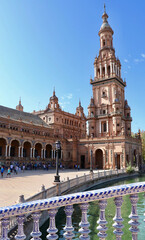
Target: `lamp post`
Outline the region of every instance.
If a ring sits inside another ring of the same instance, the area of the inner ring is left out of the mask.
[[[60,141],[56,141],[55,145],[56,143],[56,174],[54,178],[54,182],[57,182],[55,183],[60,182],[60,178],[59,173],[58,164],[59,152],[61,148],[61,144]]]
[[[90,153],[91,158],[90,165],[90,171],[92,174],[93,170],[92,163],[92,158],[93,152],[91,148]]]

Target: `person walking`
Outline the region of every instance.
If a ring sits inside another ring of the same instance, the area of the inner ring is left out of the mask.
[[[9,166],[7,173],[7,177],[11,177],[11,170]]]
[[[1,166],[1,176],[3,179],[4,168],[5,167]]]

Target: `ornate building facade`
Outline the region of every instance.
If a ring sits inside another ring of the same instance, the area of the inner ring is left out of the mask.
[[[62,145],[60,157],[61,163],[67,167],[72,167],[76,164],[83,168],[89,168],[92,155],[93,167],[101,169],[116,168],[123,168],[128,164],[137,165],[141,164],[141,156],[142,152],[140,134],[136,135],[136,139],[131,136],[131,112],[127,100],[125,100],[124,94],[126,83],[121,76],[121,64],[119,60],[115,55],[115,50],[113,46],[113,31],[108,22],[108,16],[104,8],[103,19],[103,23],[99,31],[100,45],[99,55],[95,58],[94,65],[94,79],[89,80],[92,86],[93,96],[88,107],[88,115],[86,118],[80,101],[75,114],[73,114],[63,111],[60,107],[58,99],[54,90],[52,96],[45,110],[37,111],[33,111],[33,113],[27,113],[23,111],[23,107],[20,100],[18,105],[16,106],[16,110],[0,106],[0,157],[2,163],[8,163],[14,160],[24,162],[45,162],[54,163],[55,159],[55,141],[59,139]],[[88,134],[86,134],[86,124],[88,121]]]

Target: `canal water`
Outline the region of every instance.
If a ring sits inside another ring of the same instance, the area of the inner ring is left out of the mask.
[[[88,220],[90,224],[89,228],[91,232],[90,235],[90,239],[93,240],[99,239],[97,235],[98,231],[96,228],[98,227],[97,221],[99,218],[99,210],[98,201],[97,201],[90,203],[90,205],[88,211]],[[132,238],[131,234],[129,230],[130,226],[128,223],[129,219],[130,220],[128,216],[130,215],[131,211],[131,206],[129,196],[124,196],[123,198],[123,202],[121,210],[123,221],[124,228],[123,229],[124,235],[122,236],[122,240],[131,240]],[[113,219],[115,215],[115,205],[113,199],[108,199],[108,202],[107,207],[105,213],[108,224],[107,225],[108,229],[107,233],[108,235],[106,239],[109,240],[115,240],[116,238],[114,234],[113,233],[114,228],[112,226],[113,222],[114,223]],[[145,222],[143,221],[145,217],[144,215],[145,211],[145,198],[143,193],[140,193],[138,202],[137,207],[139,218],[140,225],[139,228],[140,230],[138,234],[138,240],[144,240],[145,238]],[[65,238],[63,236],[66,219],[64,211],[64,208],[60,208],[56,216],[56,226],[58,229],[58,235],[60,240],[64,240]],[[80,235],[78,232],[79,228],[79,224],[81,221],[81,211],[78,205],[74,205],[74,211],[72,216],[72,220],[74,229],[74,233],[75,235],[74,239],[79,239],[79,235]],[[135,178],[123,181],[115,182],[112,184],[103,184],[100,188],[118,185],[145,181],[145,177],[139,177]],[[47,231],[47,230],[49,226],[49,221],[47,221],[41,228],[42,236],[42,240],[46,239]],[[95,188],[91,188],[91,190],[96,189],[98,189],[98,187],[93,187]]]

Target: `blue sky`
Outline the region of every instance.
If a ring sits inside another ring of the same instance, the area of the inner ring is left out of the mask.
[[[86,114],[92,92],[89,82],[90,76],[94,74],[93,64],[95,56],[99,53],[99,39],[98,32],[102,23],[102,17],[104,1],[100,0],[27,0],[0,0],[0,80],[1,84],[0,99],[0,104],[8,107],[15,108],[21,95],[24,110],[31,112],[34,110],[44,109],[49,102],[49,98],[52,94],[54,86],[60,103],[64,110],[74,113],[80,98]],[[140,128],[145,130],[145,50],[145,29],[144,25],[145,21],[145,0],[136,1],[128,0],[105,0],[106,6],[106,10],[109,16],[108,20],[114,31],[114,46],[116,50],[116,56],[118,56],[122,64],[122,77],[126,79],[127,85],[125,94],[131,109],[133,119],[132,130],[136,132]]]

